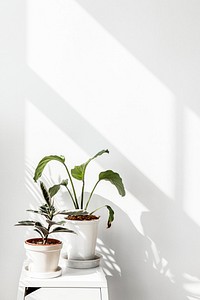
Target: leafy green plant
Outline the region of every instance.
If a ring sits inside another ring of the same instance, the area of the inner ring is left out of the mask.
[[[54,202],[49,192],[43,183],[44,182],[40,182],[40,186],[45,202],[40,206],[38,210],[36,210],[28,209],[27,211],[44,216],[46,220],[47,226],[44,226],[41,222],[37,221],[27,220],[23,221],[19,221],[15,226],[30,226],[34,227],[34,231],[35,231],[39,234],[42,239],[42,244],[47,244],[48,242],[48,237],[49,235],[54,233],[63,232],[74,233],[74,231],[68,229],[62,226],[65,222],[64,220],[62,221],[57,222],[53,221],[54,217],[59,214],[63,214],[62,210],[57,212],[54,206]]]
[[[99,209],[103,207],[107,207],[109,214],[107,223],[107,227],[109,228],[114,219],[114,212],[110,205],[105,205],[91,212],[88,212],[88,207],[89,205],[95,190],[101,181],[108,181],[116,187],[118,192],[122,197],[125,196],[125,191],[123,183],[121,178],[119,174],[111,170],[107,170],[102,172],[98,175],[98,179],[89,195],[88,199],[84,200],[85,194],[85,176],[87,167],[91,161],[105,153],[109,153],[109,150],[102,150],[88,160],[84,163],[80,165],[76,166],[70,170],[65,162],[65,156],[60,156],[54,155],[46,156],[39,162],[35,170],[34,179],[36,182],[41,177],[44,170],[47,164],[52,161],[57,161],[63,165],[67,173],[68,178],[60,183],[53,186],[49,189],[49,193],[52,197],[58,192],[61,186],[64,186],[67,190],[73,203],[75,210],[74,212],[68,211],[63,211],[63,214],[70,215],[71,213],[79,215],[84,214],[89,214],[91,215]],[[81,181],[82,185],[81,194],[78,199],[73,179]],[[69,183],[72,186],[69,189]]]

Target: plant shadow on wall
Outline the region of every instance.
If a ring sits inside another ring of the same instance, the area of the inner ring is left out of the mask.
[[[138,299],[148,299],[149,294],[154,300],[185,299],[190,299],[187,297],[194,297],[191,299],[199,299],[199,295],[196,295],[192,292],[183,289],[183,284],[192,285],[198,282],[196,276],[200,274],[192,271],[198,270],[199,261],[191,260],[191,255],[197,257],[200,250],[199,241],[195,240],[199,233],[198,228],[192,224],[191,220],[186,220],[186,216],[179,211],[174,212],[174,207],[165,206],[160,205],[159,209],[160,217],[157,217],[157,213],[149,212],[144,212],[141,218],[144,231],[144,235],[139,232],[131,220],[125,212],[117,206],[112,204],[116,218],[110,231],[105,232],[101,223],[99,236],[98,249],[104,257],[102,264],[107,274],[108,282],[113,299],[123,299],[124,295],[124,291],[126,291],[126,299],[132,299],[133,295]],[[108,199],[102,199],[102,197],[96,195],[96,201],[109,203]],[[185,249],[180,249],[184,243]],[[184,241],[179,244],[181,237]],[[182,237],[179,236],[182,231]],[[102,215],[102,219],[106,218]]]
[[[153,268],[163,277],[174,286],[174,291],[170,298],[170,294],[167,293],[171,290],[166,289],[166,299],[171,299],[176,295],[176,299],[200,299],[200,294],[199,290],[200,282],[199,278],[200,274],[199,270],[200,260],[199,253],[200,249],[199,228],[183,211],[176,207],[172,201],[168,201],[168,203],[159,203],[157,209],[147,212],[142,212],[141,221],[144,232],[144,238],[149,241],[150,246],[147,250],[147,264]],[[156,285],[154,290],[156,293]],[[159,287],[159,292],[160,290],[161,284]],[[151,285],[152,283],[152,277],[151,279]],[[151,291],[152,293],[152,285],[151,287]]]
[[[129,218],[122,210],[117,207],[113,207],[116,212],[116,219],[110,232],[101,231],[100,239],[109,252],[115,251],[115,254],[109,262],[112,266],[112,259],[114,260],[121,270],[121,277],[117,271],[110,270],[117,276],[109,278],[109,287],[111,291],[111,297],[117,300],[122,298],[120,287],[125,287],[127,300],[132,300],[132,295],[137,295],[137,299],[141,300],[150,295],[152,299],[157,300],[173,299],[180,300],[187,299],[192,295],[194,299],[200,296],[198,291],[193,293],[192,284],[199,285],[200,271],[199,267],[200,263],[200,232],[199,228],[183,211],[173,200],[168,197],[149,179],[139,170],[87,121],[78,113],[61,97],[33,72],[29,69],[27,74],[28,78],[27,95],[31,102],[62,130],[62,131],[72,139],[90,155],[94,154],[96,150],[104,147],[109,148],[112,153],[109,164],[111,168],[115,169],[116,165],[124,180],[126,188],[132,194],[143,204],[149,209],[149,212],[144,213],[141,219],[145,235],[139,233]],[[104,168],[104,161],[100,163]],[[88,140],[94,141],[88,144]]]

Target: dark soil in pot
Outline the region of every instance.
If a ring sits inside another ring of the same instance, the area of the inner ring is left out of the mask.
[[[87,221],[99,219],[99,215],[98,217],[94,215],[75,215],[77,216],[73,215],[71,215],[65,218],[68,220],[80,221],[89,220]]]
[[[56,239],[49,238],[47,239],[47,243],[45,244],[43,244],[43,240],[40,238],[33,238],[26,240],[25,243],[31,245],[54,245],[61,244],[61,241],[60,241]]]

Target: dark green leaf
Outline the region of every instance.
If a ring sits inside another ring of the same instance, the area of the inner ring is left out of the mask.
[[[65,224],[65,223],[64,219],[63,221],[55,222],[47,219],[46,222],[52,226],[53,225],[61,225]]]
[[[42,233],[44,237],[48,236],[49,232],[50,231],[46,230],[48,229],[43,226],[42,225],[41,223],[37,222],[35,224],[36,229],[37,229]]]
[[[34,221],[26,220],[24,221],[20,221],[16,224],[14,225],[17,226],[34,226],[35,224],[35,222]]]
[[[58,214],[67,215],[88,215],[88,212],[85,210],[81,209],[77,209],[75,210],[67,210],[59,211]]]
[[[75,232],[69,229],[62,227],[57,227],[53,229],[50,233],[51,235],[51,233],[62,232],[75,233]]]
[[[123,183],[121,178],[118,173],[116,173],[111,170],[106,170],[108,171],[101,172],[99,175],[99,181],[104,180],[108,181],[114,185],[116,186],[114,187],[116,187],[118,191],[121,196],[125,196],[125,191]]]
[[[35,231],[40,235],[43,240],[44,236],[41,231],[36,228],[33,230]]]
[[[62,186],[65,186],[66,188],[68,184],[68,180],[66,180],[68,179],[64,180],[59,184],[57,184],[53,186],[49,189],[49,193],[52,198],[59,190],[61,185]]]
[[[60,188],[60,184],[57,184],[55,185],[50,188],[49,189],[49,193],[52,198],[57,192],[58,192]]]
[[[76,166],[71,170],[71,174],[74,178],[78,180],[82,180],[83,182],[84,178],[87,165],[91,162],[90,161],[101,155],[105,153],[109,153],[109,151],[107,150],[103,150],[99,152],[94,156],[87,161],[87,162],[82,164],[78,166]]]
[[[42,222],[36,221],[38,222],[34,222],[36,226],[42,227],[44,226],[40,223]]]
[[[108,205],[106,205],[107,208],[109,212],[109,215],[107,223],[107,228],[110,228],[111,226],[111,224],[114,220],[114,212],[112,208]]]
[[[49,207],[51,206],[51,197],[49,193],[49,192],[45,186],[43,182],[40,182],[40,186],[42,191],[43,196],[46,202]]]
[[[65,162],[65,160],[64,156],[51,155],[49,156],[45,156],[38,164],[35,170],[35,173],[33,179],[36,181],[40,178],[44,169],[49,162],[55,160],[60,162],[63,163]]]
[[[52,219],[53,216],[56,211],[54,206],[51,205],[50,208],[47,204],[43,204],[45,205],[40,206],[40,214],[43,215],[49,219]]]

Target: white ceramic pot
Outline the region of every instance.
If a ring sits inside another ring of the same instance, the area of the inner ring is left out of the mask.
[[[68,259],[93,259],[95,256],[95,252],[96,244],[98,229],[99,219],[95,219],[95,220],[73,221],[75,220],[66,220],[66,227],[76,232],[78,234],[72,234],[67,236],[66,245],[65,244],[65,249],[67,252]]]
[[[52,242],[54,243],[50,244],[44,244],[46,245],[33,243],[33,241],[41,241],[41,239],[39,238],[34,238],[26,240],[24,245],[26,250],[27,258],[28,256],[29,265],[28,267],[29,271],[37,273],[55,272],[57,270],[59,261],[60,253],[62,246],[62,242],[58,240],[54,239],[47,239]]]

